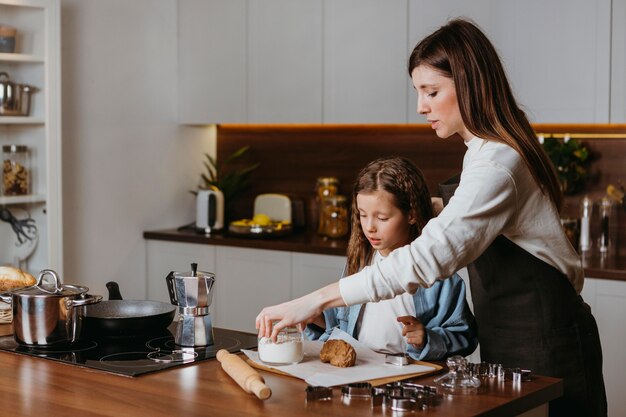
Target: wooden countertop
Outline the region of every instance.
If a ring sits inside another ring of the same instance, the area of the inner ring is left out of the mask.
[[[119,417],[226,416],[230,417],[281,416],[391,416],[391,410],[372,408],[367,400],[352,401],[349,406],[342,403],[340,389],[335,387],[333,400],[305,403],[305,383],[298,379],[260,371],[272,391],[272,397],[264,402],[246,393],[221,369],[219,362],[212,360],[133,378],[115,375],[41,359],[0,351],[0,400],[3,416],[20,417],[40,415],[44,416]],[[515,387],[511,381],[487,381],[479,394],[466,396],[448,396],[437,406],[419,413],[430,416],[512,416],[537,407],[562,394],[563,385],[560,379],[535,376],[532,381],[522,383]],[[414,379],[419,383],[432,385],[433,375]],[[5,335],[10,326],[0,324],[0,332]]]
[[[341,239],[330,239],[321,237],[316,234],[308,232],[297,233],[287,237],[261,239],[240,237],[222,233],[208,236],[188,230],[181,231],[173,229],[154,231],[147,231],[143,233],[144,239],[217,245],[261,249],[344,256],[347,248],[347,238]],[[603,256],[595,250],[583,255],[583,264],[586,277],[613,280],[626,281],[626,245],[622,245],[619,249]]]

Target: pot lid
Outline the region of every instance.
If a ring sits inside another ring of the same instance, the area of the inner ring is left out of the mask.
[[[200,271],[197,270],[197,263],[191,263],[191,271],[180,272],[172,271],[170,274],[175,278],[191,278],[211,280],[215,280],[215,274],[210,272]]]
[[[43,297],[54,296],[63,297],[68,296],[79,295],[88,292],[89,288],[75,285],[65,285],[61,284],[57,274],[52,270],[42,270],[39,275],[37,283],[35,285],[11,291],[12,294],[28,296],[45,296]],[[46,275],[52,276],[52,282],[43,283],[43,280]]]

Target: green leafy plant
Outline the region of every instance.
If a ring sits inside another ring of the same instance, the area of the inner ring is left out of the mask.
[[[553,138],[546,138],[543,142],[543,147],[550,159],[556,169],[563,193],[566,194],[573,194],[581,188],[589,177],[588,167],[589,159],[589,150],[582,144],[574,139],[564,140]]]
[[[204,154],[206,160],[204,164],[206,171],[201,174],[201,178],[200,189],[208,189],[215,187],[222,191],[226,205],[230,206],[239,194],[249,187],[249,179],[250,175],[260,164],[256,163],[239,168],[241,159],[246,155],[250,147],[244,146],[225,158],[223,162],[219,162],[209,154]],[[236,167],[230,167],[235,163]]]

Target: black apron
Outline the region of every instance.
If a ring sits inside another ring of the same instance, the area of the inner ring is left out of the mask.
[[[589,307],[576,292],[565,275],[552,266],[530,254],[500,234],[476,260],[467,266],[474,312],[478,325],[481,360],[492,363],[500,363],[505,367],[517,367],[529,369],[536,374],[564,379],[564,396],[550,403],[550,416],[607,416],[606,398],[602,373],[602,354],[597,326]],[[438,186],[445,205],[453,194],[458,185],[459,177],[457,176]]]

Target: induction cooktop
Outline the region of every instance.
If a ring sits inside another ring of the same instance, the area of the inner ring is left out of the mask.
[[[0,351],[4,351],[63,363],[80,367],[89,368],[115,374],[134,377],[155,372],[196,363],[214,358],[218,350],[225,349],[232,353],[257,347],[257,335],[227,329],[213,328],[215,344],[201,347],[181,347],[174,343],[173,327],[161,333],[148,336],[106,338],[89,337],[80,339],[77,343],[53,345],[44,347],[19,345],[12,335],[0,337]]]

